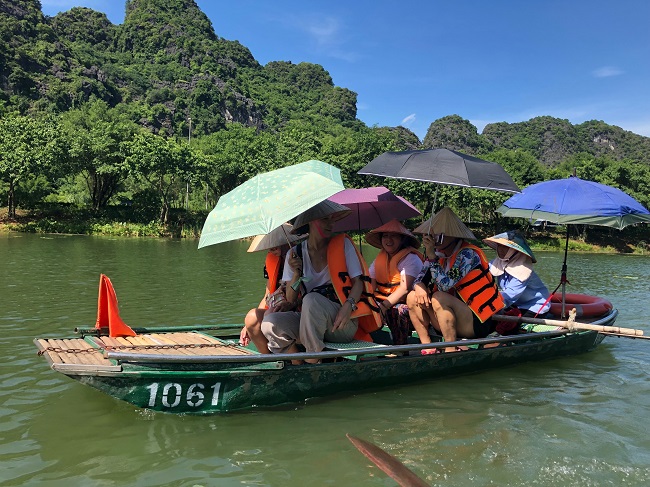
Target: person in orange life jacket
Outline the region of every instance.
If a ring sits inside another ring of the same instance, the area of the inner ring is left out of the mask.
[[[422,256],[418,250],[420,244],[417,238],[404,226],[398,220],[394,219],[366,234],[365,239],[368,244],[380,249],[379,254],[371,264],[369,270],[373,292],[379,305],[384,322],[390,330],[394,344],[399,345],[406,343],[412,327],[406,302],[406,297],[423,265]]]
[[[306,352],[321,352],[325,346],[324,341],[341,342],[351,342],[357,330],[357,320],[351,319],[351,315],[356,309],[363,291],[362,266],[352,242],[346,237],[344,247],[344,257],[348,275],[350,288],[347,300],[341,303],[334,291],[329,268],[331,264],[328,253],[328,248],[332,239],[333,223],[351,213],[348,207],[326,200],[295,217],[293,233],[309,233],[308,239],[300,244],[301,248],[293,247],[287,255],[282,279],[286,284],[286,293],[287,301],[297,305],[300,290],[302,290],[301,310],[270,313],[265,315],[262,324],[262,331],[268,341],[268,348],[273,353],[299,353],[298,343],[302,344]],[[309,363],[318,363],[318,359],[305,359]],[[303,361],[293,361],[295,365]]]
[[[467,241],[476,239],[473,234],[454,213],[450,208],[446,207],[413,231],[417,233],[424,233],[423,242],[426,249],[427,258],[420,273],[416,278],[412,292],[408,294],[407,301],[411,319],[422,343],[430,343],[431,339],[428,333],[429,325],[442,334],[444,341],[450,342],[462,338],[482,338],[493,332],[494,324],[490,318],[495,313],[503,308],[504,304],[494,280],[488,269],[488,261],[482,250]],[[456,347],[446,347],[445,352],[457,351]],[[435,353],[434,349],[421,351],[424,354]]]
[[[264,269],[264,277],[267,281],[264,296],[257,307],[250,310],[244,320],[244,326],[240,334],[240,344],[246,346],[252,341],[255,346],[260,353],[269,353],[267,341],[261,331],[261,325],[264,315],[270,312],[282,311],[288,308],[285,297],[285,291],[281,286],[281,281],[285,257],[291,243],[296,242],[306,236],[291,234],[292,225],[286,223],[267,234],[256,236],[246,252],[254,252],[267,250]]]

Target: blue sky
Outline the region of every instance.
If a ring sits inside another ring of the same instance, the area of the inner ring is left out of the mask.
[[[290,0],[239,0],[233,1],[195,0],[199,7],[209,17],[218,36],[244,44],[262,65],[272,61],[310,62],[322,65],[331,75],[335,85],[357,92],[358,118],[370,126],[406,126],[423,139],[430,124],[443,116],[457,114],[470,121],[481,131],[487,122],[521,122],[542,114],[565,119],[575,124],[596,119],[650,137],[650,1],[642,0],[426,0],[356,0],[317,2]],[[41,0],[44,14],[51,15],[82,5],[106,14],[113,24],[123,23],[125,4],[122,0]]]

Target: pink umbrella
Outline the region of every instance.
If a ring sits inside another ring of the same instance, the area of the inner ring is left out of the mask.
[[[413,205],[403,198],[394,194],[383,186],[357,189],[346,189],[335,194],[328,199],[348,207],[353,210],[349,216],[335,223],[334,232],[341,232],[353,230],[363,230],[376,228],[393,219],[402,220],[422,215]]]

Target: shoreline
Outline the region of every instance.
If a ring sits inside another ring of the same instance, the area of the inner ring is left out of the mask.
[[[199,239],[201,233],[181,229],[171,230],[157,224],[152,229],[152,224],[127,224],[123,222],[104,223],[98,226],[90,225],[91,232],[57,231],[45,231],[38,225],[27,225],[17,222],[0,221],[0,234],[19,233],[28,233],[45,235],[94,236],[129,238],[144,238]],[[614,239],[610,237],[603,239],[591,239],[586,240],[569,238],[569,252],[576,252],[606,254],[637,255],[650,255],[650,246],[643,240],[639,240],[635,243],[621,238]],[[537,231],[525,238],[534,252],[554,251],[564,251],[566,234],[559,232]],[[489,249],[479,240],[490,235],[480,231],[475,231],[481,248]],[[358,233],[349,232],[356,242]],[[142,231],[144,227],[154,232]]]

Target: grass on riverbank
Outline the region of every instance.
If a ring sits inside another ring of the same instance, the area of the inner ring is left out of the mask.
[[[0,231],[12,231],[32,233],[48,233],[139,237],[198,238],[208,211],[172,210],[168,223],[163,225],[156,221],[143,222],[137,221],[131,209],[127,207],[111,207],[97,213],[86,210],[58,206],[34,211],[19,211],[15,219],[8,219],[7,208],[0,208]],[[650,227],[646,225],[638,225],[619,231],[612,228],[575,226],[570,227],[569,250],[579,252],[650,254]],[[566,227],[542,229],[533,228],[525,232],[527,240],[533,250],[563,251],[565,247]],[[471,226],[478,239],[490,236],[494,233],[484,228]]]
[[[7,208],[0,209],[0,231],[13,231],[31,233],[48,233],[115,236],[126,237],[145,237],[198,238],[208,211],[199,211],[171,210],[168,224],[164,225],[155,220],[146,222],[139,221],[129,208],[117,207],[111,207],[99,212],[92,212],[88,210],[72,209],[58,206],[42,210],[28,211],[18,211],[16,217],[11,219],[7,217]]]

